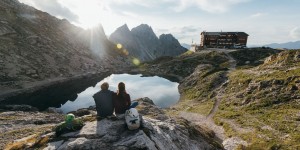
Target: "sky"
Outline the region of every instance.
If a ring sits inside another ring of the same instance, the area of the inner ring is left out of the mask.
[[[170,33],[182,43],[190,44],[193,42],[199,45],[200,41],[200,33],[203,31],[211,32],[228,31],[239,31],[249,33],[248,46],[259,46],[272,43],[282,43],[300,40],[300,0],[18,0],[59,18],[65,18],[75,25],[86,29],[101,24],[108,36],[121,26],[127,24],[130,29],[142,24],[149,24],[157,35]]]

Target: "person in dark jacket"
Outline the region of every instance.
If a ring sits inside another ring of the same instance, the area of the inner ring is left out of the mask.
[[[130,108],[131,102],[130,95],[128,94],[127,93],[125,89],[125,84],[122,82],[121,81],[118,85],[118,91],[116,95],[114,96],[113,101],[115,110],[115,114],[117,115],[122,114],[124,114],[126,110]]]
[[[101,117],[105,117],[113,115],[114,106],[113,105],[113,100],[112,100],[114,92],[108,90],[109,86],[110,85],[106,82],[101,85],[101,91],[100,91],[93,95],[94,100],[96,105],[97,115]]]

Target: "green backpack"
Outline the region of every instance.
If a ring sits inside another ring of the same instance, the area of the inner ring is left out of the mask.
[[[72,114],[67,114],[65,118],[65,122],[62,123],[57,126],[56,126],[55,130],[56,136],[60,136],[60,135],[65,133],[72,132],[79,130],[84,126],[84,122],[80,119],[75,119],[75,116]]]

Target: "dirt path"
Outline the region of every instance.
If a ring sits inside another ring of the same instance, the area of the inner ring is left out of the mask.
[[[229,124],[231,128],[235,131],[239,133],[246,133],[253,132],[254,130],[253,128],[247,127],[249,128],[244,128],[239,124],[238,124],[234,121],[230,119],[221,119],[222,122]]]
[[[211,119],[215,114],[218,109],[219,106],[222,98],[223,98],[223,95],[225,91],[225,88],[229,82],[228,78],[226,77],[224,79],[224,82],[214,91],[217,91],[217,94],[215,102],[213,106],[213,107],[210,112],[206,117]],[[227,76],[228,73],[235,70],[236,68],[236,60],[229,55],[228,52],[225,52],[229,59],[229,65],[228,69],[229,69],[226,74],[226,76]]]
[[[212,118],[215,114],[218,109],[219,106],[223,97],[223,95],[225,91],[226,90],[224,90],[228,83],[228,80],[227,80],[216,90],[217,92],[217,94],[213,107],[209,113],[206,117],[210,119],[212,119]]]
[[[229,59],[229,69],[227,72],[223,82],[215,91],[217,92],[216,98],[214,103],[213,107],[207,116],[206,116],[196,113],[180,112],[179,116],[183,117],[184,118],[201,126],[203,126],[214,131],[216,135],[216,138],[220,140],[218,141],[222,141],[225,140],[226,136],[225,136],[223,127],[221,126],[216,125],[213,119],[212,119],[216,112],[217,112],[225,91],[225,87],[226,87],[229,81],[227,77],[227,74],[232,71],[236,69],[236,60],[229,55],[228,52],[225,52]]]
[[[194,113],[184,112],[183,111],[179,113],[179,116],[185,119],[203,127],[211,130],[214,131],[215,135],[215,139],[221,143],[221,142],[225,140],[226,136],[225,137],[225,132],[222,126],[220,126],[216,125],[212,119],[205,116],[197,113]]]

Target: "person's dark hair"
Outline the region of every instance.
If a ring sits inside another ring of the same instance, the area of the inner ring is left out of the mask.
[[[125,95],[127,94],[125,88],[125,84],[122,82],[121,81],[118,85],[118,91],[117,96],[123,100],[125,99]]]
[[[123,82],[120,82],[118,85],[118,95],[121,93],[125,92],[126,94],[125,85]]]

